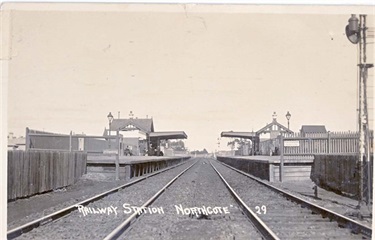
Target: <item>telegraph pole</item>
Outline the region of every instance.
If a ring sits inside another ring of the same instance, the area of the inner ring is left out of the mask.
[[[367,29],[366,22],[366,15],[359,15],[359,22],[354,13],[348,21],[349,23],[345,29],[348,40],[354,44],[359,44],[359,76],[358,99],[359,138],[358,151],[359,171],[358,208],[360,209],[365,200],[367,205],[369,205],[371,193],[370,164],[370,134],[368,114],[367,95],[367,86],[368,68],[372,68],[373,64],[367,64],[366,45],[367,45],[366,38],[366,33]],[[364,165],[366,165],[367,172],[365,177],[364,170]]]
[[[364,146],[363,150],[365,169],[367,169],[367,173],[363,179],[365,180],[367,177],[367,182],[365,182],[364,188],[364,194],[363,198],[364,198],[367,206],[370,203],[371,191],[371,180],[370,178],[371,174],[370,163],[371,159],[370,150],[370,137],[369,120],[368,113],[367,94],[367,90],[368,68],[373,68],[373,64],[368,64],[367,61],[366,48],[367,50],[367,37],[366,33],[367,29],[366,22],[366,15],[360,15],[361,19],[362,25],[360,29],[362,30],[362,35],[363,61],[361,66],[363,73],[363,113],[363,132],[364,138],[363,140]]]

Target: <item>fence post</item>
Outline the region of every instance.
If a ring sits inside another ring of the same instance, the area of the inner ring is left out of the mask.
[[[116,141],[117,151],[118,151],[116,155],[116,180],[119,180],[119,159],[120,151],[119,136],[119,130],[117,130],[116,133]]]
[[[251,138],[252,153],[252,156],[256,155],[255,154],[255,142],[254,138]]]
[[[331,152],[330,145],[331,138],[330,135],[330,131],[328,131],[328,135],[326,136],[328,136],[327,143],[327,153],[329,154]]]
[[[28,127],[26,129],[26,143],[25,150],[29,150],[30,146],[30,136],[29,135],[30,131]]]
[[[69,140],[69,152],[72,152],[72,131],[70,131]]]
[[[123,156],[124,155],[123,144],[123,139],[120,138],[119,140],[119,144],[118,148],[119,152],[119,156]]]
[[[280,161],[279,178],[280,182],[284,181],[283,180],[284,170],[284,136],[281,136],[280,141]]]

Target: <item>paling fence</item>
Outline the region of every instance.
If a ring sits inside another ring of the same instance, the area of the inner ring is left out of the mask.
[[[20,198],[56,189],[70,185],[76,182],[86,172],[87,158],[87,153],[102,153],[106,151],[116,155],[116,165],[118,165],[118,158],[121,153],[121,139],[118,133],[114,136],[91,136],[83,135],[63,134],[40,131],[26,128],[26,151],[16,150],[8,152],[8,200]]]
[[[31,130],[28,128],[26,128],[26,150],[55,151],[82,152],[91,155],[115,155],[116,176],[116,180],[120,179],[119,178],[119,160],[120,156],[124,155],[124,145],[122,136],[117,130],[115,135],[103,136],[98,136],[78,134],[72,134],[72,132],[69,134],[60,134],[41,131],[35,130]]]
[[[311,171],[311,180],[315,182],[317,186],[342,193],[350,195],[357,198],[359,197],[359,172],[358,155],[339,155],[332,154],[328,155],[315,155],[315,156]],[[373,198],[372,192],[373,182],[373,157],[368,161],[369,166],[365,168],[363,179],[363,198],[368,204]]]
[[[298,161],[313,160],[315,154],[334,154],[353,155],[358,154],[359,146],[359,132],[329,132],[327,133],[320,133],[300,134],[302,133],[286,134],[279,137],[276,141],[279,148],[280,155],[282,155],[283,159],[287,161],[289,160]],[[369,152],[373,154],[373,133],[371,130],[369,138]]]
[[[314,154],[354,154],[358,153],[358,146],[359,132],[330,132],[326,133],[315,133],[303,134],[299,133],[289,134],[285,134],[275,139],[271,139],[260,142],[260,148],[262,155],[281,155],[281,139],[283,142],[283,152],[284,156],[289,156],[285,159],[302,159],[300,158],[312,159]],[[373,131],[370,134],[370,152],[373,152]]]
[[[301,161],[302,162],[311,161],[314,159],[314,155],[321,154],[329,154],[354,155],[358,154],[359,146],[359,132],[329,132],[327,133],[320,133],[300,134],[302,133],[286,134],[280,136],[274,141],[278,149],[279,155],[281,155],[281,160],[286,162],[290,161],[297,162]],[[373,132],[371,132],[369,139],[369,151],[373,153]]]
[[[30,150],[25,151],[19,150],[8,150],[7,192],[8,200],[11,200],[29,196],[64,187],[72,184],[79,180],[82,175],[86,173],[87,154],[83,152],[46,151]]]
[[[283,136],[284,146],[284,154],[320,154],[325,153],[329,154],[334,153],[354,153],[358,152],[358,142],[359,136],[358,132],[330,132],[326,133],[319,133],[303,134],[299,133],[291,134],[287,134]]]
[[[72,131],[68,134],[62,134],[35,130],[27,128],[26,131],[26,150],[33,149],[43,150],[72,151],[84,151],[88,153],[102,153],[109,150],[118,151],[118,140],[121,141],[121,139],[117,139],[118,136],[94,136],[79,134],[72,134]]]

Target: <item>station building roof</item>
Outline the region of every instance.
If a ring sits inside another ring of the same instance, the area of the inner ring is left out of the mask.
[[[111,124],[111,131],[115,131],[119,130],[120,131],[137,130],[137,129],[143,132],[147,133],[154,132],[154,130],[153,119],[148,118],[144,119],[138,118],[130,118],[126,119],[113,119],[113,120]]]
[[[186,133],[183,131],[162,131],[160,132],[151,132],[149,135],[150,138],[165,139],[186,139],[187,137]]]
[[[186,133],[183,131],[165,131],[155,132],[154,129],[153,119],[151,118],[128,118],[126,119],[113,119],[110,129],[112,131],[127,131],[138,130],[147,134],[149,134],[149,137],[155,139],[186,139],[187,137]],[[105,134],[103,135],[106,135],[106,131],[105,129]]]
[[[293,131],[292,131],[283,125],[277,122],[275,118],[274,121],[269,124],[268,124],[256,132],[258,135],[266,133],[270,133],[271,132],[276,130],[272,130],[276,127],[277,131],[282,132],[293,133]]]
[[[304,133],[327,133],[327,131],[324,125],[302,125],[301,132]]]

